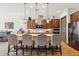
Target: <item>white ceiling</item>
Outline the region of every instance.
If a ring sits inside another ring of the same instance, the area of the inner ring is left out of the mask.
[[[55,3],[51,5],[54,6],[55,11],[56,13],[59,9],[60,12],[65,9],[72,8],[79,8],[79,3]]]
[[[64,10],[68,8],[79,8],[79,3],[51,3],[48,5],[48,9],[47,9],[47,4],[44,3],[39,3],[37,5],[38,12],[37,13],[38,15],[44,15],[46,18],[47,16],[51,18],[53,18],[53,16],[58,16]],[[3,14],[5,15],[6,14],[6,15],[18,15],[23,17],[24,16],[24,4],[23,3],[0,3],[0,13],[1,13],[0,15]],[[36,18],[36,12],[35,9],[36,9],[36,4],[33,3],[26,4],[26,17],[28,17],[31,16],[32,18]],[[47,13],[47,10],[48,10],[48,13]],[[47,14],[49,14],[47,15]]]

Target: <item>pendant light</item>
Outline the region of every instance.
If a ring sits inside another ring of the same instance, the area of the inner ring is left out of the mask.
[[[26,25],[26,3],[24,3],[24,22]]]
[[[47,24],[49,21],[49,3],[47,3]]]
[[[38,22],[37,19],[37,14],[38,10],[37,7],[38,3],[36,3],[36,10],[35,8],[36,14],[36,24]]]
[[[56,7],[53,3],[53,18],[54,20],[56,16],[55,15],[55,8],[56,10],[55,6]]]

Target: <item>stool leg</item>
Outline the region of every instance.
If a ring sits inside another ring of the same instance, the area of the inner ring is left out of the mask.
[[[46,53],[46,57],[47,55],[47,50],[45,45]]]
[[[23,47],[22,55],[24,55],[24,44]]]
[[[60,55],[62,55],[61,44],[60,46]]]
[[[22,40],[21,42],[21,50],[22,48]]]
[[[18,46],[16,44],[16,56],[18,52]]]
[[[32,46],[31,48],[31,56],[32,54]]]
[[[39,50],[39,46],[38,46],[37,51],[37,55],[39,55],[39,51],[38,50]]]
[[[54,53],[53,49],[54,49],[52,45],[52,56]]]
[[[10,49],[10,45],[8,45],[8,54],[9,56]]]

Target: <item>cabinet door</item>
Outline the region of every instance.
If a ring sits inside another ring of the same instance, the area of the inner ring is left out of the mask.
[[[60,26],[60,19],[53,19],[52,22],[51,27],[54,28],[59,28]]]
[[[35,29],[36,27],[36,25],[35,20],[30,20],[32,21],[27,21],[27,28],[30,29]]]
[[[27,21],[27,28],[30,29],[31,27],[31,21]]]
[[[36,25],[35,20],[32,20],[31,23],[31,29],[35,29],[36,27]]]
[[[60,24],[60,20],[59,19],[55,19],[54,22],[54,28],[59,28]]]
[[[47,29],[48,27],[47,20],[43,20],[42,23],[44,29]]]
[[[55,19],[52,19],[49,23],[50,28],[54,28],[54,24],[53,20]]]
[[[51,29],[51,23],[52,25],[51,21],[51,19],[48,24],[48,28]]]

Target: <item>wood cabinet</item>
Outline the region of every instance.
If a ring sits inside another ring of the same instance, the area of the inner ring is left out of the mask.
[[[27,22],[27,28],[30,29],[31,25],[31,21],[29,19]]]
[[[70,22],[79,21],[79,11],[76,12],[70,15]]]
[[[55,28],[59,28],[60,26],[60,19],[51,19],[48,23],[46,19],[45,19],[43,20],[42,21],[43,29],[48,29]],[[36,28],[36,24],[35,20],[28,20],[27,23],[27,28],[30,29],[35,29]]]
[[[48,24],[46,19],[44,20],[42,20],[42,24],[44,29],[47,29],[48,28]]]
[[[54,19],[53,22],[53,27],[55,28],[59,28],[60,26],[60,20],[58,19]]]
[[[50,20],[49,23],[49,27],[52,28],[53,28],[53,20]]]
[[[27,28],[30,29],[35,29],[36,27],[36,25],[35,20],[28,20],[27,23]]]
[[[51,28],[51,23],[52,25],[51,21],[51,19],[48,24],[48,28]]]
[[[60,19],[53,19],[49,21],[49,27],[52,28],[59,28],[60,26]]]

